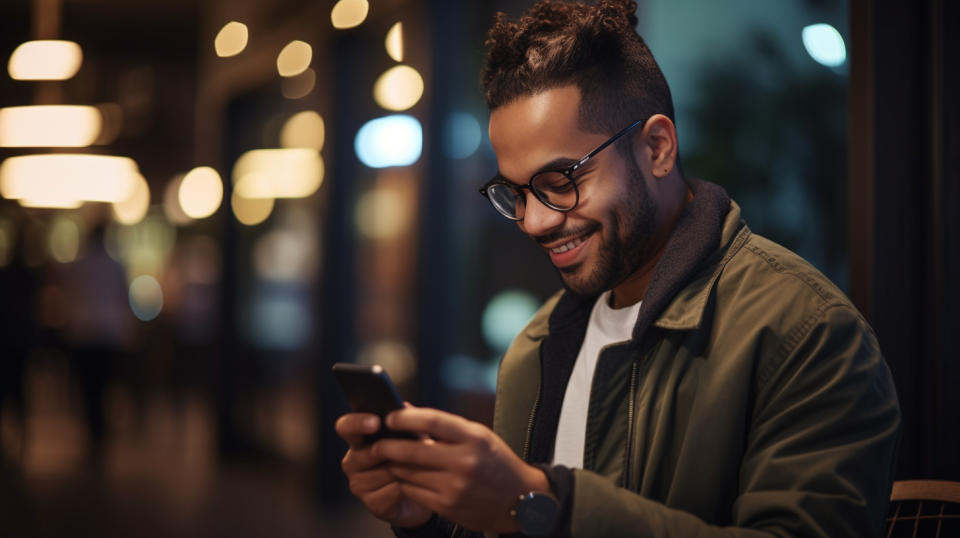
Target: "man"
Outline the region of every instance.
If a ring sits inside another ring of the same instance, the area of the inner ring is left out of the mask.
[[[419,433],[422,440],[383,440],[367,446],[361,436],[380,427],[376,417],[348,413],[336,425],[350,446],[342,464],[354,494],[377,516],[391,523],[399,536],[458,536],[473,531],[568,536],[865,536],[878,534],[889,495],[900,414],[890,377],[871,329],[840,291],[800,257],[750,231],[721,187],[682,176],[669,87],[646,46],[636,33],[635,2],[604,0],[594,7],[541,1],[516,23],[501,16],[490,32],[484,82],[491,111],[489,130],[500,173],[481,190],[495,208],[540,245],[560,273],[566,289],[548,300],[506,353],[500,367],[493,430],[442,411],[410,407],[387,417],[389,427]]]

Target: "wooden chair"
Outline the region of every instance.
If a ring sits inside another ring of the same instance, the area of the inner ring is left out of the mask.
[[[911,480],[894,482],[891,496],[891,502],[888,514],[886,538],[912,537],[960,537],[960,482],[933,480]]]

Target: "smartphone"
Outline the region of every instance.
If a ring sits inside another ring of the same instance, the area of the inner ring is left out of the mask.
[[[332,370],[351,407],[354,412],[371,413],[378,415],[381,419],[381,426],[378,432],[365,436],[365,440],[368,444],[385,437],[411,439],[419,439],[416,435],[410,432],[392,430],[386,427],[384,420],[388,413],[404,408],[403,400],[385,370],[379,365],[363,365],[344,363],[335,363]]]

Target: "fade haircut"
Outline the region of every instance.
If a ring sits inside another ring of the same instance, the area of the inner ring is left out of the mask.
[[[629,0],[601,0],[595,5],[549,0],[540,0],[517,20],[510,20],[500,11],[487,37],[488,56],[481,76],[487,103],[490,110],[553,88],[574,83],[580,90],[579,126],[582,130],[612,135],[633,122],[658,113],[665,115],[675,122],[673,105],[668,85],[649,49],[637,32],[636,2]],[[625,138],[618,146],[621,152],[632,146]]]

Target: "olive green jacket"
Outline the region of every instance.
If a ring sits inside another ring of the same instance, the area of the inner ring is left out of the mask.
[[[666,301],[647,328],[634,334],[639,341],[609,346],[601,352],[591,391],[583,469],[574,470],[561,533],[575,537],[774,536],[872,536],[879,533],[891,487],[900,417],[892,380],[871,328],[840,290],[799,256],[747,229],[736,203],[730,202],[715,249]],[[493,429],[518,453],[531,462],[530,442],[542,392],[541,347],[552,331],[585,330],[584,320],[566,327],[555,311],[565,292],[560,292],[547,301],[510,347],[500,365]]]

